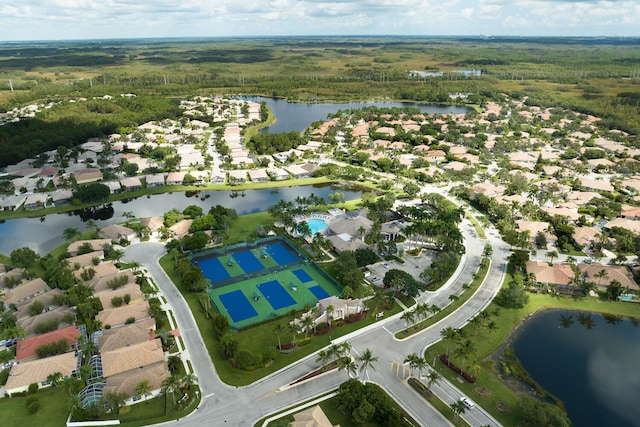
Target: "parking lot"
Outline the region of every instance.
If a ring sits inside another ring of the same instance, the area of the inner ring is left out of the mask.
[[[427,250],[423,250],[417,257],[404,254],[402,258],[406,262],[402,263],[395,260],[383,261],[373,264],[368,267],[371,273],[371,275],[366,279],[371,283],[381,286],[386,272],[392,269],[402,270],[412,275],[417,280],[422,281],[419,276],[424,270],[430,266],[431,262],[435,255],[436,251]]]

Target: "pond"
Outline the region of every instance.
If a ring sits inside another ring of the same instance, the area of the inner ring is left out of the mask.
[[[640,425],[640,335],[639,320],[612,316],[606,316],[596,313],[561,310],[547,310],[531,317],[521,327],[514,340],[513,347],[523,366],[539,384],[563,402],[573,426],[604,426],[619,427]]]
[[[64,242],[62,231],[67,228],[76,228],[81,231],[87,230],[84,222],[90,218],[100,227],[125,221],[124,212],[130,212],[137,218],[159,216],[172,208],[182,210],[190,205],[202,206],[206,213],[210,207],[218,204],[235,209],[239,215],[262,212],[281,200],[293,201],[297,197],[304,197],[314,194],[327,200],[327,196],[338,191],[344,195],[344,200],[353,200],[361,197],[363,191],[356,188],[345,188],[325,184],[321,185],[282,187],[270,189],[237,191],[210,191],[166,193],[115,202],[107,206],[98,207],[94,209],[51,215],[39,218],[27,218],[8,220],[0,224],[0,253],[8,255],[15,249],[27,246],[42,255],[50,251]]]
[[[339,103],[294,103],[281,99],[251,96],[240,98],[260,103],[264,102],[271,108],[275,115],[277,122],[260,131],[266,133],[279,133],[293,131],[304,131],[314,122],[327,119],[328,115],[333,114],[340,110],[359,109],[365,107],[375,106],[381,108],[393,108],[414,107],[427,114],[465,114],[470,111],[469,107],[439,104],[427,104],[411,102],[361,102]]]

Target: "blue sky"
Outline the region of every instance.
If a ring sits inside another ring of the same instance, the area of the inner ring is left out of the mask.
[[[205,37],[295,35],[529,35],[554,36],[640,36],[640,0],[327,0],[43,0],[2,0],[0,4],[0,41],[156,37]]]

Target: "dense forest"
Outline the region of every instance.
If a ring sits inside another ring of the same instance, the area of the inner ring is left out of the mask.
[[[138,96],[136,97],[119,97],[111,99],[93,99],[82,102],[60,102],[39,113],[34,118],[6,124],[0,127],[0,167],[17,162],[25,158],[33,157],[45,151],[56,149],[61,146],[71,148],[93,137],[101,137],[128,129],[133,130],[137,125],[152,120],[161,120],[167,118],[177,118],[181,112],[176,101],[166,97],[154,96]]]

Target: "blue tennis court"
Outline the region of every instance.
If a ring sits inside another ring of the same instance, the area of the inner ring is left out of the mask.
[[[275,280],[257,285],[257,287],[274,309],[275,310],[291,306],[296,304],[296,301],[287,292],[278,281]]]
[[[230,275],[219,260],[218,258],[211,258],[207,259],[204,259],[197,262],[198,267],[202,270],[203,274],[213,282],[226,279],[230,277]]]
[[[250,273],[261,270],[265,268],[261,262],[254,256],[252,252],[248,251],[243,251],[232,254],[233,257],[243,270],[246,273]]]
[[[309,287],[309,291],[311,291],[318,300],[320,300],[326,298],[330,296],[320,285],[315,285],[317,286]]]
[[[302,269],[296,269],[298,270],[293,270],[292,272],[301,283],[305,283],[309,282],[313,280],[309,275],[307,272]]]
[[[258,315],[257,313],[251,304],[247,299],[241,290],[236,290],[231,292],[220,295],[219,297],[227,311],[233,322],[239,322]]]
[[[274,260],[280,265],[287,264],[295,261],[298,259],[290,252],[280,243],[275,243],[277,244],[273,244],[265,246],[265,249]]]

